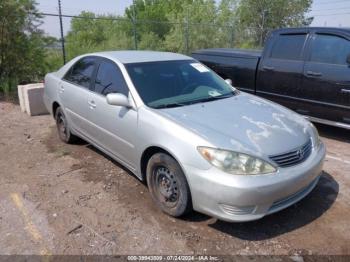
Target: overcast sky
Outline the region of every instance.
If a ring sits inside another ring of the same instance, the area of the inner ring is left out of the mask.
[[[311,10],[310,15],[315,17],[312,26],[333,26],[350,27],[350,0],[314,0]],[[82,10],[91,11],[98,14],[117,14],[122,15],[126,7],[132,3],[132,0],[69,0],[61,0],[62,6],[62,13],[70,15],[78,15]],[[60,33],[58,17],[45,17],[42,27],[47,34],[58,37]],[[39,11],[47,13],[58,13],[58,0],[37,0]],[[64,25],[63,23],[65,34],[69,30],[70,24],[70,19],[64,17]]]

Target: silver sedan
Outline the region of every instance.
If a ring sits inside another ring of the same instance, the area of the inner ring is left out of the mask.
[[[171,53],[143,51],[117,51],[88,54],[75,58],[56,72],[48,74],[45,78],[45,104],[54,117],[57,125],[59,136],[65,143],[71,143],[78,137],[87,141],[125,166],[141,180],[146,180],[151,195],[156,205],[167,214],[177,217],[194,210],[228,221],[250,221],[278,211],[291,205],[306,196],[317,184],[325,155],[325,148],[312,124],[297,114],[277,104],[237,90],[201,63],[187,56]]]

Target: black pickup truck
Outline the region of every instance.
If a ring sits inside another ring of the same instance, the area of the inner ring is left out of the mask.
[[[266,41],[264,51],[239,50],[235,49],[206,49],[193,52],[191,56],[200,61],[218,73],[221,77],[232,80],[233,85],[237,88],[269,99],[292,109],[313,121],[350,129],[350,29],[338,28],[289,28],[272,31]]]

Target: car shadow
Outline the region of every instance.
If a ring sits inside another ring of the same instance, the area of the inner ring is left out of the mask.
[[[314,123],[320,135],[320,136],[325,137],[331,139],[337,140],[341,142],[343,142],[350,143],[350,130],[348,130],[343,128],[326,125],[322,124]]]
[[[126,173],[135,179],[141,184],[145,185],[145,182],[140,180],[139,179],[139,178],[127,168],[115,160],[111,157],[100,150],[94,146],[90,144],[84,141],[81,143],[85,143],[84,142],[87,144],[85,146],[89,149],[102,156],[110,161],[116,166],[121,169]]]
[[[79,141],[76,141],[75,144],[79,145],[83,145],[87,147],[89,149],[102,156],[110,161],[117,167],[121,169],[136,180],[139,184],[143,186],[148,193],[148,189],[146,180],[141,181],[138,177],[125,167],[121,164],[112,158],[108,155],[101,151],[97,148],[87,142],[83,140]],[[194,211],[179,218],[179,219],[184,221],[193,222],[202,222],[210,219],[212,218],[208,216]]]
[[[191,222],[200,222],[207,221],[211,219],[213,219],[209,216],[195,211],[193,211],[181,217],[180,219],[184,221]]]
[[[209,226],[221,232],[243,240],[254,240],[252,241],[264,240],[272,238],[302,227],[308,224],[322,216],[332,206],[336,199],[339,191],[339,186],[332,176],[325,172],[323,172],[317,185],[311,193],[302,200],[288,208],[276,213],[255,221],[242,223],[230,223],[217,220]]]
[[[329,210],[337,198],[339,190],[339,185],[336,181],[330,174],[323,172],[318,183],[311,193],[303,199],[295,204],[279,212],[267,216],[259,220],[241,223],[233,223],[225,222],[197,212],[192,212],[180,218],[181,220],[189,222],[199,223],[203,222],[212,228],[226,234],[245,240],[251,240],[256,241],[269,239],[300,228],[308,224],[322,216],[327,210]],[[122,165],[92,145],[87,143],[81,142],[85,146],[96,153],[101,155],[126,172],[138,182],[146,188],[148,187],[145,182],[140,180],[130,171]]]

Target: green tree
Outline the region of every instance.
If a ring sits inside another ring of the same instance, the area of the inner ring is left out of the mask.
[[[63,64],[63,58],[62,54],[61,43],[57,38],[50,36],[44,36],[43,39],[46,48],[45,49],[45,73],[55,71],[59,69]]]
[[[245,32],[246,36],[251,35],[252,37],[251,44],[257,46],[262,46],[267,35],[270,30],[283,27],[295,27],[309,25],[312,21],[312,19],[307,19],[305,15],[310,8],[313,0],[244,0],[239,2],[236,13],[237,18],[237,22],[241,30]]]
[[[188,53],[195,49],[218,47],[254,47],[259,46],[269,30],[275,28],[286,26],[297,26],[309,22],[305,17],[305,13],[310,5],[312,0],[223,0],[219,1],[211,0],[135,0],[125,11],[124,16],[99,15],[89,12],[82,12],[79,18],[72,18],[71,29],[66,38],[66,43],[68,58],[72,58],[78,55],[90,52],[106,50],[127,49],[134,49],[135,39],[139,49],[170,51],[184,53]],[[262,22],[261,10],[263,10],[264,18]],[[136,39],[134,33],[136,28]]]
[[[143,33],[149,34],[150,33],[154,34],[161,38],[163,38],[168,32],[170,28],[170,25],[166,23],[157,23],[157,21],[162,21],[167,22],[166,13],[169,6],[169,1],[151,0],[135,0],[133,4],[125,10],[126,17],[132,21],[136,18],[135,24],[138,36],[138,41]],[[133,30],[134,28],[130,28],[129,33],[133,34]],[[140,20],[139,24],[136,20]],[[130,24],[130,27],[134,25]]]
[[[0,3],[0,91],[9,93],[18,83],[24,83],[37,80],[44,74],[45,70],[45,42],[43,36],[43,32],[38,29],[41,17],[37,14],[36,3],[32,0],[2,0]]]
[[[73,18],[71,22],[71,28],[65,39],[66,40],[67,54],[69,59],[82,54],[97,51],[121,49],[132,49],[132,41],[131,37],[127,35],[128,25],[130,22],[124,18],[110,15],[109,16],[101,15],[98,16],[91,12],[82,12],[79,16],[83,18]]]
[[[214,0],[194,0],[190,1],[186,1],[182,4],[182,8],[175,12],[169,12],[167,17],[170,21],[174,21],[176,22],[165,39],[165,49],[176,52],[188,53],[192,50],[196,49],[212,47],[219,44],[219,40],[218,35],[220,32],[216,23],[217,17],[217,8]]]
[[[168,14],[173,13],[177,14],[183,10],[184,4],[193,2],[190,0],[176,0],[178,1],[170,0],[134,0],[132,5],[125,9],[125,16],[132,21],[136,19],[137,33],[139,40],[144,32],[149,35],[150,32],[158,36],[162,41],[171,29],[172,25],[169,20]],[[133,32],[130,29],[129,32]]]

